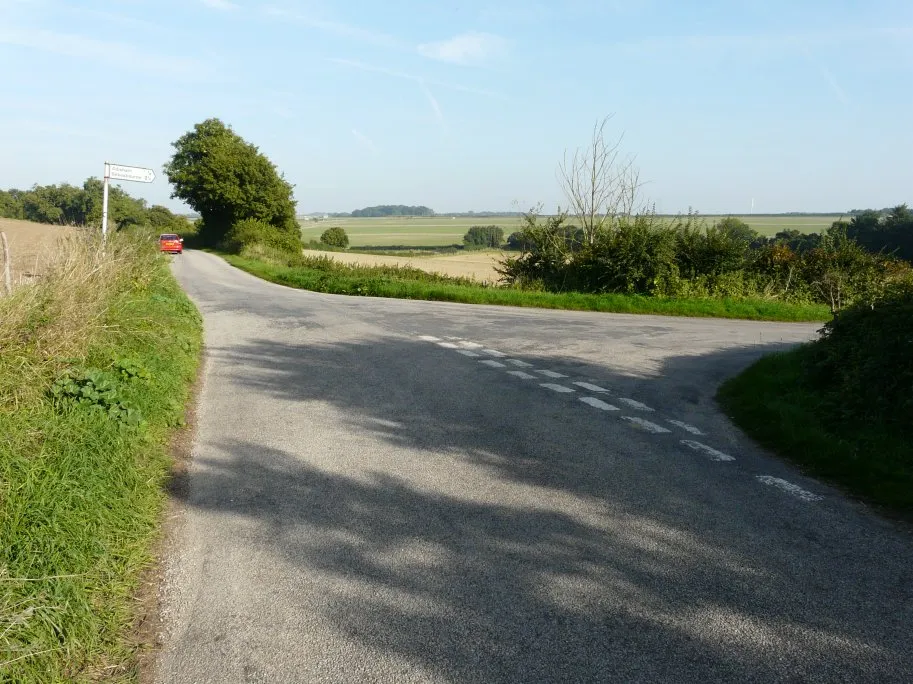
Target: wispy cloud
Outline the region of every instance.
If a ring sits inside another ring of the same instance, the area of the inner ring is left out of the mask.
[[[447,130],[447,124],[440,106],[437,100],[423,81],[419,81],[419,84],[429,102],[437,120],[442,129]]]
[[[352,133],[358,141],[374,153],[378,153],[378,149],[374,142],[367,136],[359,131],[353,127]]]
[[[403,44],[394,37],[384,33],[341,22],[327,20],[275,7],[269,6],[264,9],[267,15],[287,20],[291,20],[308,27],[319,31],[358,42],[366,43],[391,48],[402,48]]]
[[[384,74],[395,78],[399,78],[429,85],[501,100],[509,100],[502,94],[497,92],[434,79],[429,79],[403,72],[365,63],[361,61],[341,58],[326,58],[329,62],[358,70]]]
[[[221,11],[231,11],[239,9],[240,6],[228,0],[200,0],[204,5],[213,9]]]
[[[196,60],[155,54],[134,44],[98,40],[81,35],[61,33],[53,31],[14,28],[12,29],[0,29],[0,44],[19,46],[70,57],[102,61],[131,70],[167,74],[173,76],[185,76],[191,74],[198,78],[203,75],[204,66]]]
[[[492,34],[475,32],[470,32],[455,36],[447,40],[421,44],[417,48],[420,54],[431,59],[462,65],[482,65],[505,50],[506,42],[503,38]]]
[[[847,105],[850,103],[848,96],[838,82],[834,74],[825,66],[821,66],[820,71],[822,76],[837,98],[842,104]]]

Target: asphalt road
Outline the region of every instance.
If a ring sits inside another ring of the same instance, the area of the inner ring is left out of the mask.
[[[189,485],[163,591],[167,632],[156,678],[165,682],[913,682],[913,540],[907,528],[885,521],[821,483],[806,478],[751,444],[714,407],[717,383],[765,353],[814,336],[815,326],[562,312],[330,296],[291,290],[257,280],[206,254],[190,252],[174,259],[174,271],[205,316],[207,355]]]

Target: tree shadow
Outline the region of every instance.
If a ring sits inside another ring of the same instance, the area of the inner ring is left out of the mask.
[[[237,391],[269,398],[287,412],[261,428],[202,438],[186,497],[189,506],[228,515],[255,525],[265,557],[296,568],[323,597],[316,611],[346,639],[450,682],[585,681],[908,681],[913,672],[909,634],[913,625],[913,551],[900,532],[838,500],[815,506],[774,495],[751,481],[749,469],[767,457],[747,446],[736,465],[702,462],[675,437],[628,430],[615,415],[579,409],[575,398],[525,386],[520,378],[480,379],[480,373],[505,373],[448,351],[429,355],[427,343],[384,338],[300,346],[266,339],[209,352],[229,366]],[[650,398],[658,412],[709,420],[716,439],[735,440],[739,435],[719,415],[710,420],[714,382],[705,374],[729,375],[775,345],[668,359],[654,378],[634,377],[569,357],[552,359],[547,366],[582,381],[604,385],[633,398]],[[291,420],[326,420],[335,420],[336,444],[323,443],[328,427],[317,425],[296,448],[283,447],[269,429]],[[379,455],[369,451],[378,441],[390,448]],[[538,366],[538,358],[511,357]]]

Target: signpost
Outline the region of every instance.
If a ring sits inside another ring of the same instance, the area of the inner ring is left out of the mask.
[[[127,181],[147,183],[153,182],[155,178],[155,174],[153,170],[141,167],[127,166],[105,162],[104,168],[102,232],[103,241],[106,241],[108,209],[109,179]]]

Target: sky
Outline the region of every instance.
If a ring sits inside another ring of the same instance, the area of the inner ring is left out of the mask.
[[[102,175],[104,161],[155,168],[154,184],[123,184],[130,194],[180,210],[162,171],[176,139],[204,119],[217,116],[269,157],[294,186],[299,213],[348,211],[375,204],[425,204],[439,212],[524,210],[541,203],[547,212],[566,204],[555,170],[566,152],[587,144],[595,122],[611,115],[605,130],[640,170],[642,199],[662,212],[749,213],[800,211],[840,211],[913,202],[913,3],[908,0],[563,0],[321,1],[283,0],[0,0],[0,188],[71,182]]]

